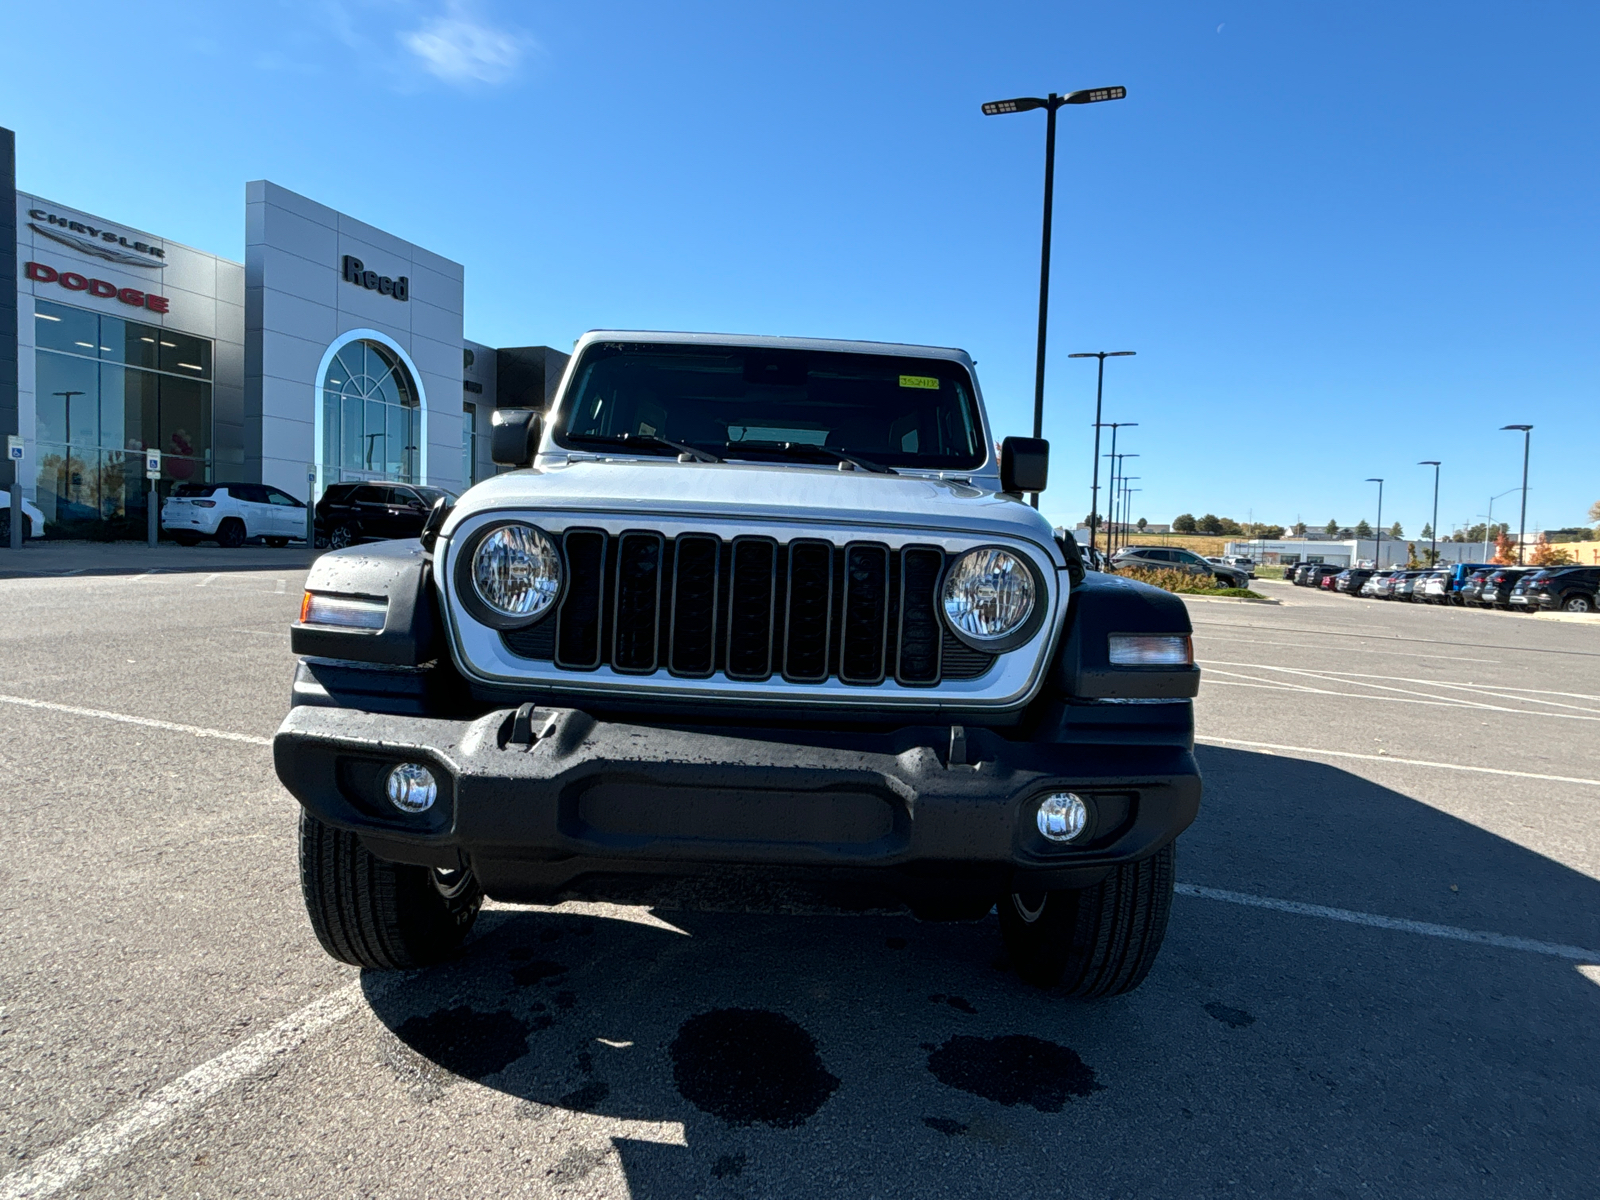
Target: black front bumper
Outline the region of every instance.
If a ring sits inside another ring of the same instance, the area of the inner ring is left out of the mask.
[[[643,880],[756,878],[887,893],[924,907],[963,897],[978,901],[1012,890],[1087,886],[1116,865],[1145,858],[1175,838],[1197,815],[1202,786],[1188,736],[1141,744],[1111,719],[1099,744],[1081,739],[1016,741],[982,729],[966,729],[964,755],[949,725],[860,734],[685,729],[602,721],[574,709],[545,709],[532,714],[533,745],[516,743],[512,709],[459,721],[300,705],[292,709],[274,739],[278,777],[310,813],[330,825],[355,831],[379,858],[444,867],[469,862],[491,897],[547,902],[568,895],[622,900]],[[1094,815],[1080,846],[1050,843],[1038,832],[1034,810],[1042,795],[1063,789],[1085,796]],[[389,769],[402,761],[426,764],[439,782],[439,799],[427,813],[408,817],[389,804],[383,788]],[[1092,714],[1098,718],[1154,716],[1153,710],[1130,705]]]

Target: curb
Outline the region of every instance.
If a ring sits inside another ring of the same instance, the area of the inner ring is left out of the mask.
[[[1194,601],[1219,603],[1261,604],[1282,606],[1283,601],[1273,598],[1223,597],[1205,596],[1187,593],[1173,593],[1186,601]]]
[[[1549,621],[1558,621],[1596,626],[1600,626],[1600,614],[1585,614],[1551,613],[1539,612],[1541,613],[1525,614],[1534,618]]]

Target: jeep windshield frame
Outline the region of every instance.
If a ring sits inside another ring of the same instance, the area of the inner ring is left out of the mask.
[[[826,349],[680,343],[607,341],[585,347],[551,433],[553,444],[569,451],[592,453],[611,443],[622,453],[649,452],[623,438],[667,438],[721,459],[773,462],[773,444],[792,443],[816,446],[815,465],[825,465],[828,450],[895,470],[971,472],[982,467],[989,458],[975,384],[963,363],[949,359]],[[810,466],[803,455],[784,456],[783,460]],[[751,442],[748,455],[740,454],[740,442]]]

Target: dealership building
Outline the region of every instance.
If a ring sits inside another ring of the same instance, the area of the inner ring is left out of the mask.
[[[183,482],[268,484],[303,500],[340,481],[415,483],[458,493],[495,470],[488,456],[489,416],[495,407],[542,407],[554,393],[568,356],[545,346],[496,349],[464,338],[464,271],[461,264],[265,180],[245,185],[245,261],[240,263],[54,200],[16,190],[14,178],[0,178],[14,195],[14,230],[0,229],[0,433],[20,434],[24,452],[17,470],[25,497],[44,511],[47,537],[144,536],[147,495],[145,452],[161,451],[160,494]],[[10,135],[4,134],[4,167],[12,167]]]

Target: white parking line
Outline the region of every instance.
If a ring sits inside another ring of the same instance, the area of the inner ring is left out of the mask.
[[[202,727],[39,700],[31,698],[0,694],[1,703],[165,730],[262,746],[270,746],[273,742],[270,738]]]
[[[34,1162],[0,1179],[0,1200],[19,1200],[48,1196],[72,1184],[81,1176],[96,1169],[240,1080],[263,1071],[312,1037],[349,1016],[362,1000],[361,984],[352,983],[307,1006],[268,1029],[194,1069],[145,1098],[114,1113],[111,1117],[39,1156]]]
[[[1174,887],[1177,894],[1366,926],[1536,953],[1593,964],[1600,964],[1600,951],[1540,941],[1509,935],[1467,929],[1299,902],[1234,892],[1178,882]]]
[[[1593,779],[1526,772],[1461,764],[1402,758],[1392,756],[1329,750],[1217,737],[1197,735],[1196,741],[1202,743],[1275,750],[1312,756],[1355,759],[1384,763],[1393,763],[1442,769],[1600,787],[1600,779]]]
[[[195,586],[203,588],[209,585],[219,577],[219,573],[210,573]]]

